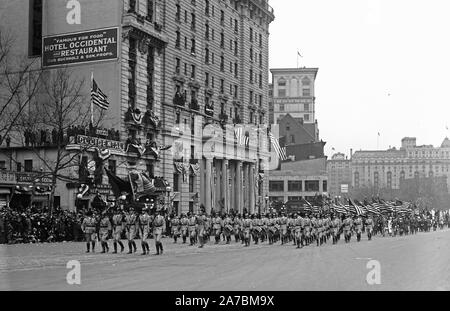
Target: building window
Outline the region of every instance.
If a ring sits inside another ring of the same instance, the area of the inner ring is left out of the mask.
[[[387,187],[388,189],[392,189],[392,172],[388,172],[387,175]]]
[[[30,19],[31,19],[29,33],[30,36],[29,41],[30,43],[29,48],[29,52],[30,56],[42,56],[42,29],[43,9],[43,5],[42,0],[32,0],[31,3],[32,7]]]
[[[196,29],[196,15],[193,13],[191,13],[191,30],[195,31]]]
[[[302,182],[300,181],[288,181],[288,191],[291,192],[301,192],[302,190]]]
[[[6,161],[0,161],[0,170],[6,170]]]
[[[152,0],[147,0],[147,20],[151,22],[153,22],[153,16],[154,8],[153,10],[154,5],[154,1]]]
[[[189,192],[192,193],[194,192],[194,183],[195,179],[194,175],[190,175],[189,178]]]
[[[355,188],[359,188],[360,187],[359,172],[355,172],[354,175],[354,182]]]
[[[310,119],[310,118],[309,114],[305,114],[304,116],[304,120],[307,121],[311,120]]]
[[[319,184],[320,184],[319,181],[305,181],[305,191],[308,192],[319,192],[320,187]]]
[[[284,181],[269,181],[269,191],[276,192],[283,192],[284,190]]]
[[[180,48],[181,39],[181,35],[179,30],[177,30],[176,33],[176,37],[175,46],[176,48]]]
[[[327,191],[327,186],[328,184],[326,180],[324,180],[323,183],[323,192],[327,192],[328,190]]]
[[[25,160],[24,162],[24,166],[25,172],[32,172],[33,170],[33,160]]]
[[[173,176],[173,188],[174,192],[179,192],[179,175],[178,173],[174,173]]]
[[[284,89],[279,89],[278,92],[278,97],[286,97],[286,90]]]
[[[310,107],[309,104],[305,103],[307,104],[304,104],[304,111],[310,111]]]
[[[280,78],[278,81],[278,86],[282,87],[286,86],[286,80],[284,78]]]
[[[180,4],[176,4],[176,21],[178,21],[178,23],[181,19],[181,9]]]
[[[196,53],[196,43],[195,39],[191,39],[191,54],[195,55]]]
[[[311,90],[308,88],[306,88],[302,90],[303,97],[310,97],[311,95]]]

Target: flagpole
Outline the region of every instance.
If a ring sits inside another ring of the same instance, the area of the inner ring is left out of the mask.
[[[91,96],[90,106],[91,116],[91,122],[92,126],[94,126],[94,122],[93,109],[93,105],[92,94]],[[94,78],[94,74],[92,70],[91,75],[91,90],[92,92]]]

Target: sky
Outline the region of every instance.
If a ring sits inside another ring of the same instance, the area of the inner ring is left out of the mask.
[[[297,49],[303,57],[299,59],[299,67],[319,67],[316,83],[316,118],[319,124],[320,138],[326,142],[325,153],[330,157],[335,151],[349,155],[350,150],[387,150],[390,146],[400,148],[402,137],[416,137],[418,145],[440,145],[446,136],[450,137],[450,90],[450,17],[450,0],[271,0],[269,4],[275,9],[275,20],[270,26],[270,48],[269,62],[270,68],[295,68],[297,64]]]

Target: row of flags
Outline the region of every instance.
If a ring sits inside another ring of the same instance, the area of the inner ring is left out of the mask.
[[[92,74],[91,81],[92,79],[91,99],[91,103],[104,110],[107,110],[109,107],[108,97],[102,91],[98,86]],[[269,137],[272,145],[278,157],[283,161],[287,160],[286,147],[280,147],[279,140],[275,138],[271,131],[269,133]],[[244,146],[242,145],[248,146],[250,140],[249,136],[245,133],[243,128],[235,128],[235,136],[239,145]],[[135,121],[139,123],[142,121],[142,116],[138,114],[132,114]],[[146,151],[144,149],[142,153],[142,154]]]

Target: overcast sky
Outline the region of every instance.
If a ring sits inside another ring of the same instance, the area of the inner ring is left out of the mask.
[[[319,68],[316,84],[316,117],[319,123],[320,138],[327,142],[325,153],[330,157],[333,148],[338,152],[349,154],[349,150],[376,150],[379,131],[379,149],[386,149],[390,146],[400,147],[401,139],[408,136],[417,137],[417,143],[438,146],[450,132],[445,128],[450,126],[450,1],[443,0],[270,0],[270,5],[274,8],[276,18],[270,28],[270,68],[297,67],[297,48],[304,57],[299,59],[300,66]]]

